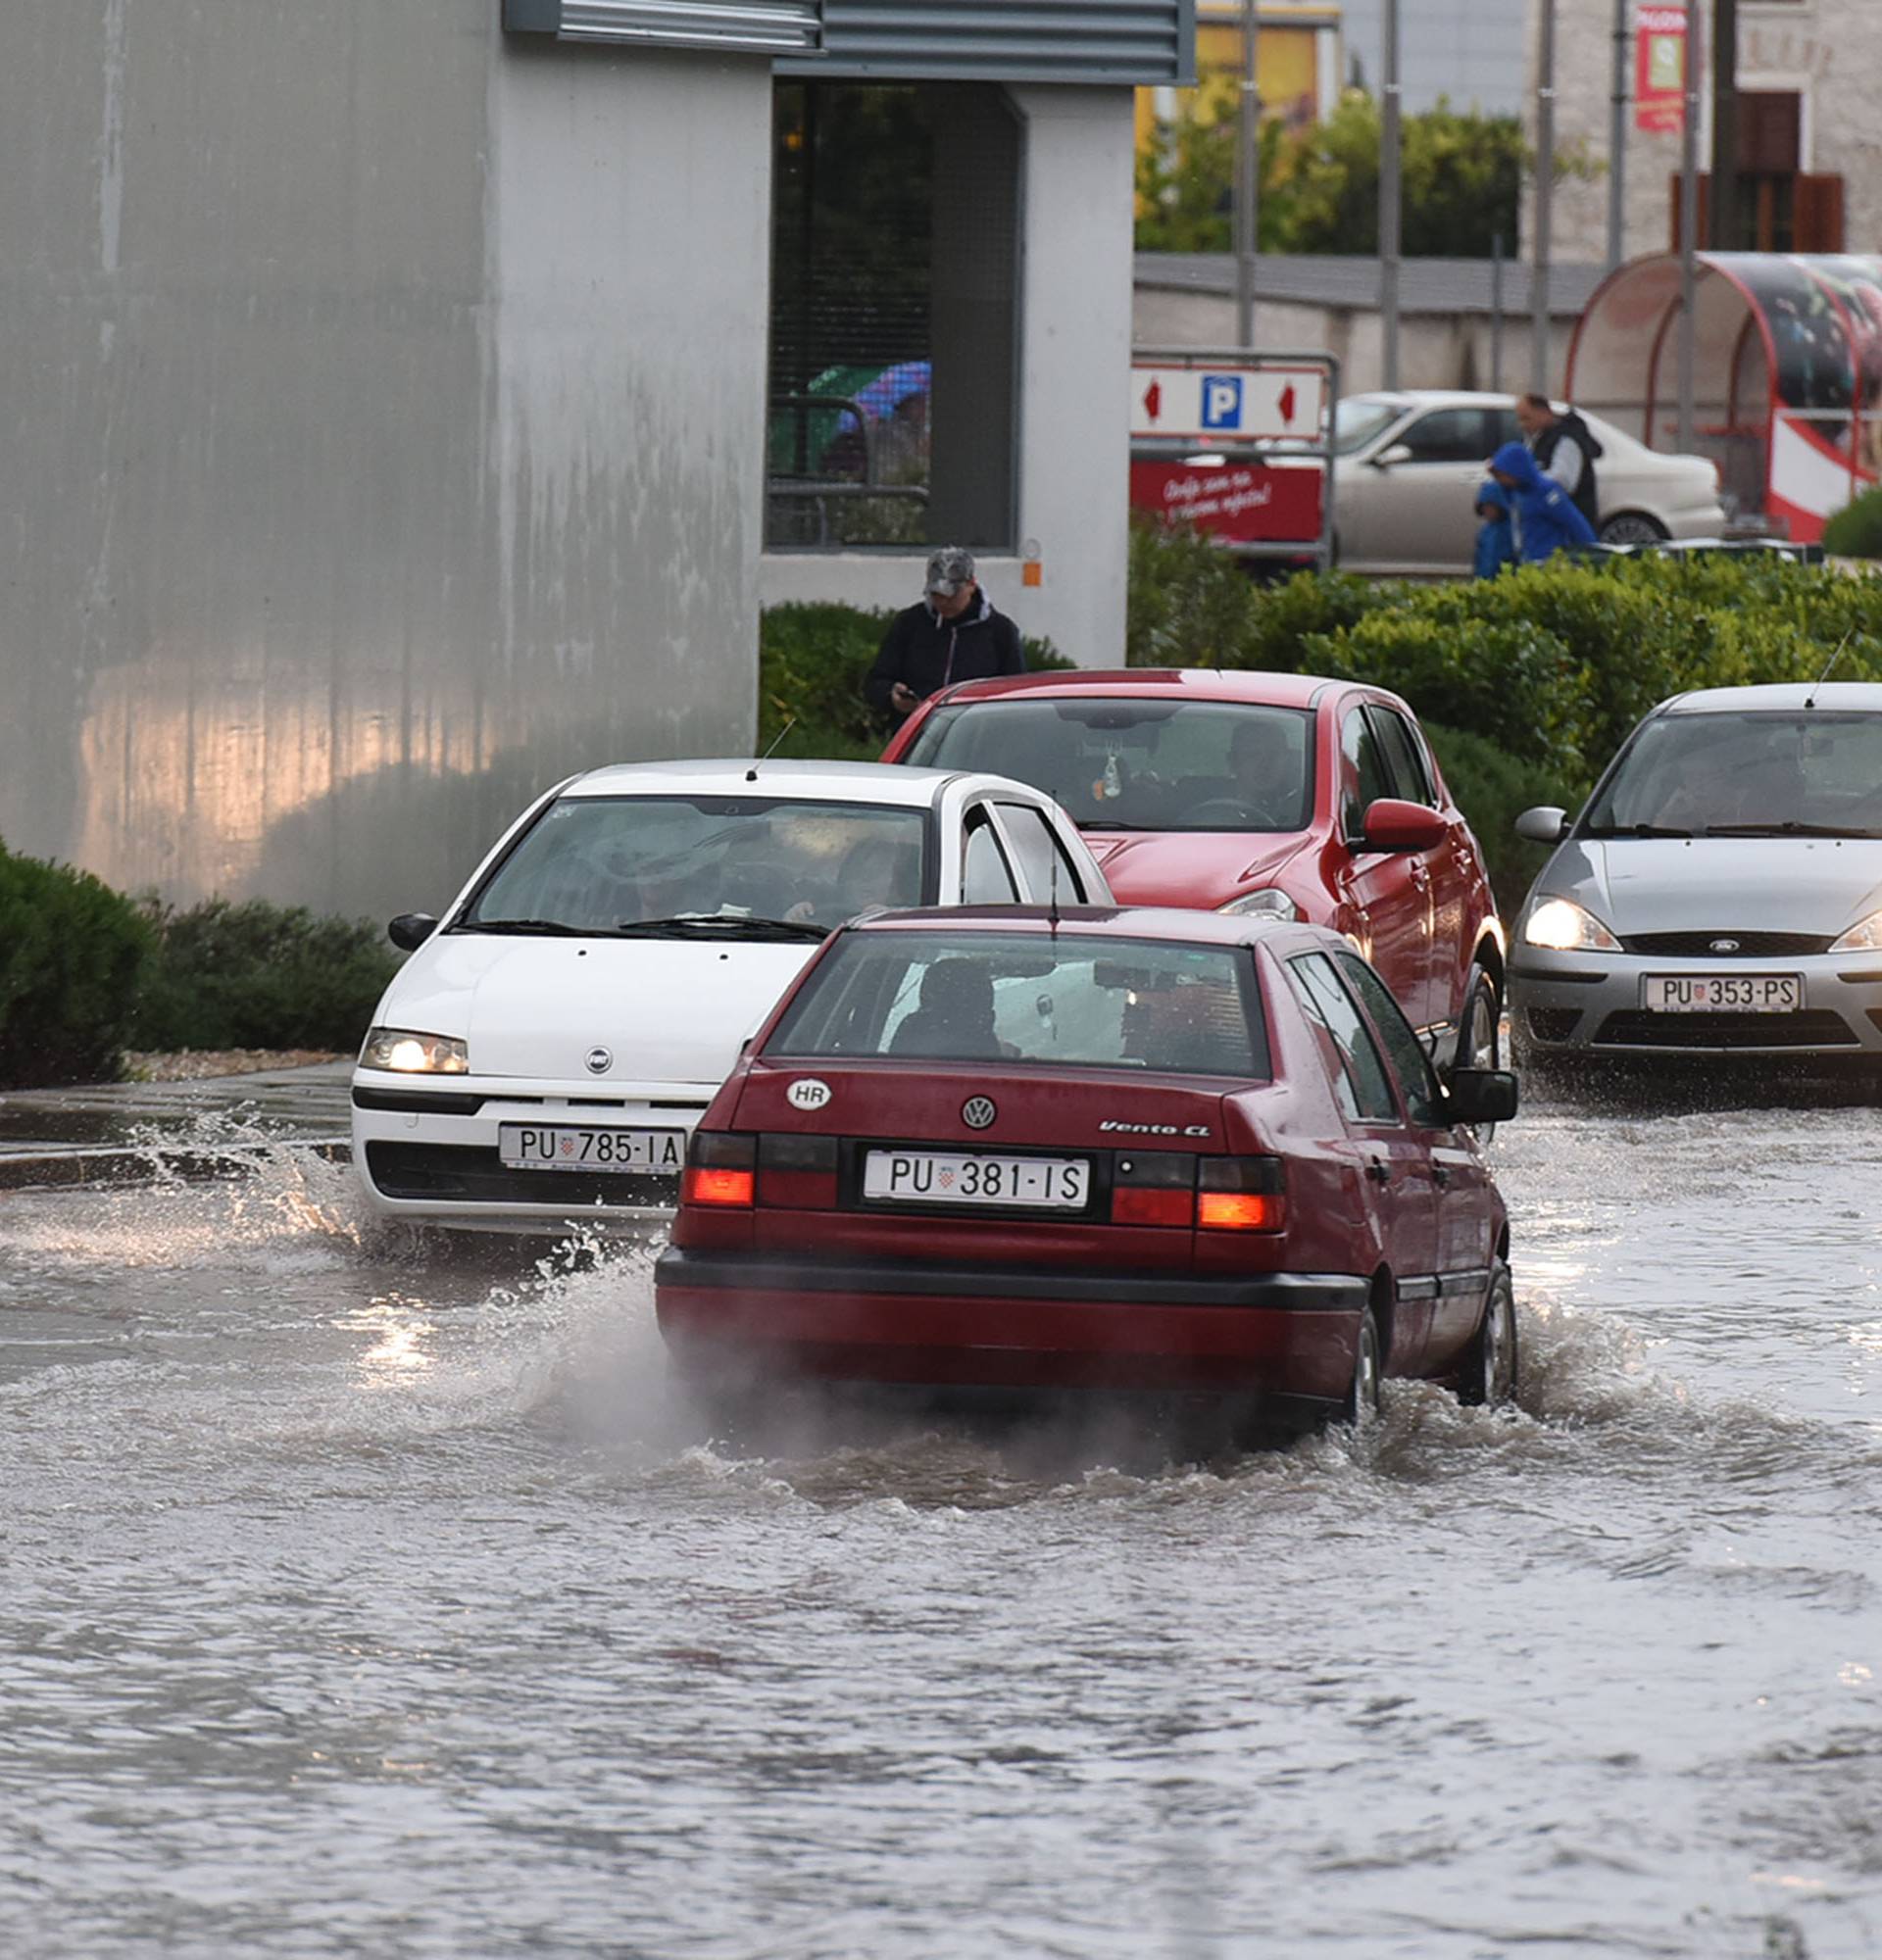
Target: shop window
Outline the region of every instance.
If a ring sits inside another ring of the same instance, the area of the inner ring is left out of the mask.
[[[1020,125],[1003,90],[975,84],[873,85],[784,80],[776,88],[766,539],[768,548],[924,547],[946,543],[995,549],[1014,545]]]

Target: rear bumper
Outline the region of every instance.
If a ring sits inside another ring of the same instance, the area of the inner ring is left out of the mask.
[[[1344,1398],[1351,1382],[1368,1281],[1351,1275],[1263,1274],[1224,1278],[861,1262],[842,1263],[669,1250],[657,1264],[657,1312],[663,1335],[682,1366],[710,1373],[743,1372],[926,1387],[1079,1388],[1286,1396],[1332,1403]]]

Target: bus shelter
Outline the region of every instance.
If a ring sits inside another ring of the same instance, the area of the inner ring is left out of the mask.
[[[1800,543],[1820,540],[1827,518],[1882,477],[1882,257],[1705,253],[1698,255],[1695,318],[1695,448],[1716,464],[1728,506]],[[1569,354],[1566,387],[1570,400],[1639,436],[1651,449],[1672,451],[1678,444],[1680,259],[1671,254],[1643,258],[1619,269],[1597,289],[1577,326]]]

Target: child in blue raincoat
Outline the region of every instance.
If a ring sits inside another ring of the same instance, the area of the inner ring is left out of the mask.
[[[1477,579],[1491,579],[1518,560],[1509,492],[1493,477],[1486,479],[1477,492],[1475,510],[1480,521],[1475,550],[1474,574]]]
[[[1513,492],[1518,559],[1525,564],[1542,563],[1558,552],[1596,543],[1595,531],[1565,491],[1541,470],[1530,451],[1521,442],[1511,441],[1499,449],[1490,464],[1491,474],[1505,489]]]

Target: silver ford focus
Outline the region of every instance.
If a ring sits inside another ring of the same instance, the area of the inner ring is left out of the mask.
[[[1522,836],[1558,847],[1527,895],[1511,940],[1510,990],[1515,1045],[1531,1058],[1742,1054],[1882,1058],[1882,685],[1758,685],[1695,692],[1660,705],[1633,731],[1572,824],[1560,808],[1525,810],[1515,826]]]

